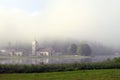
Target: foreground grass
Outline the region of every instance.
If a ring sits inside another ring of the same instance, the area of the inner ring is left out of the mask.
[[[0,74],[0,80],[120,80],[120,69],[110,69],[106,70],[87,70],[73,71],[61,72],[57,72],[41,73],[25,73],[17,74],[19,73],[15,74],[16,73],[12,74]]]

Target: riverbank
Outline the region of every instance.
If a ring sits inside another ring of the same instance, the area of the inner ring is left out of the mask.
[[[103,70],[86,70],[74,71],[60,72],[56,72],[40,73],[25,73],[17,74],[19,73],[15,74],[17,73],[13,74],[0,74],[0,79],[3,80],[120,80],[120,69],[109,69],[105,70],[101,69]]]

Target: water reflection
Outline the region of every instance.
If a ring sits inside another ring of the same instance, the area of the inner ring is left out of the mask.
[[[103,61],[109,59],[107,58],[111,59],[115,57],[120,57],[118,56],[93,56],[95,57],[83,58],[77,58],[73,59],[69,58],[30,58],[16,59],[4,59],[0,60],[0,64],[38,64],[42,63],[47,64],[55,64],[58,63],[56,64],[61,63],[68,63],[81,62],[98,62]]]

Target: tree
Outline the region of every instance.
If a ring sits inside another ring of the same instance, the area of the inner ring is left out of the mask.
[[[81,55],[81,50],[82,52],[81,47],[81,45],[78,45],[77,50],[77,54],[80,55]]]
[[[90,56],[92,51],[89,45],[85,43],[83,45],[82,43],[79,47],[78,45],[77,53],[84,56]]]
[[[71,44],[69,48],[69,53],[73,55],[75,55],[77,51],[77,45],[75,44]]]

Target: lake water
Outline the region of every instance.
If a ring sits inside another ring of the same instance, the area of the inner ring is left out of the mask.
[[[98,62],[103,61],[109,59],[107,58],[111,59],[115,57],[120,57],[120,55],[114,56],[116,55],[112,55],[110,56],[96,56],[84,58],[80,58],[75,56],[71,57],[73,58],[69,57],[71,58],[67,57],[58,57],[44,58],[46,57],[42,58],[27,58],[29,57],[24,58],[20,58],[16,59],[18,58],[14,58],[12,59],[13,58],[0,59],[0,64],[38,64],[42,63],[47,64],[54,64],[58,63],[56,64],[61,63],[67,63],[82,62]]]

